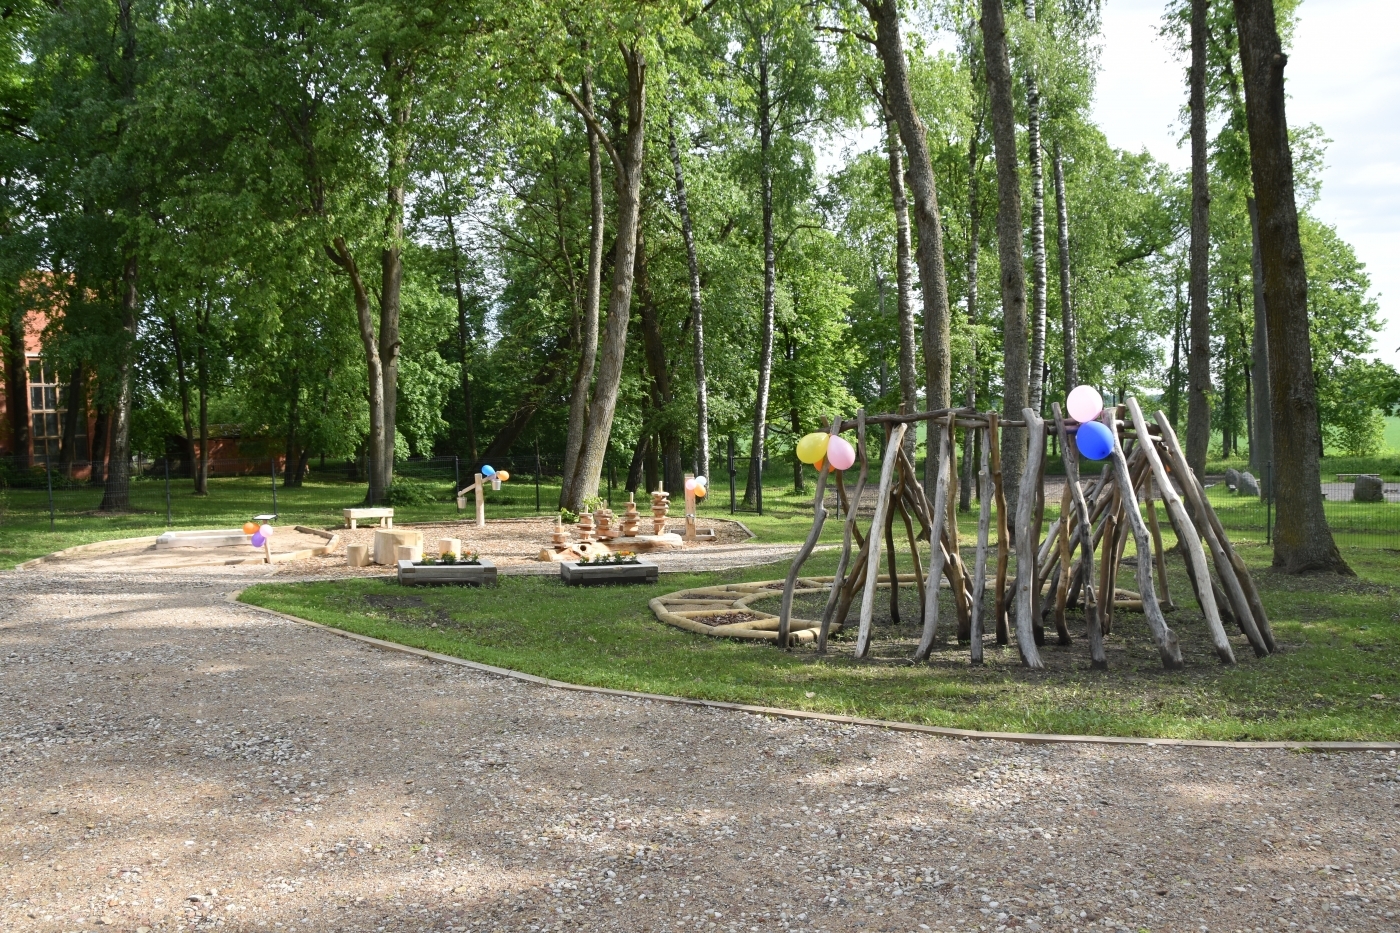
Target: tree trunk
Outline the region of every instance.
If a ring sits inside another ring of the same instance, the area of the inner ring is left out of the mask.
[[[768,407],[771,383],[775,316],[776,263],[773,222],[772,183],[772,121],[768,54],[765,38],[759,36],[759,61],[758,116],[760,144],[760,180],[764,269],[757,388],[752,426],[751,458],[743,502],[747,505],[756,505],[761,499],[761,475],[765,452]]]
[[[644,428],[639,434],[628,469],[626,478],[625,491],[629,493],[635,493],[639,486],[643,484],[643,471],[649,443],[649,437]]]
[[[1066,394],[1079,384],[1077,349],[1077,327],[1072,301],[1071,258],[1069,248],[1069,229],[1066,190],[1061,147],[1058,139],[1053,146],[1053,167],[1056,198],[1058,237],[1057,242],[1062,329],[1063,361]]]
[[[1269,375],[1267,308],[1264,298],[1263,268],[1260,250],[1258,209],[1255,198],[1249,197],[1247,203],[1251,223],[1252,245],[1251,265],[1253,293],[1251,359],[1254,434],[1251,441],[1250,463],[1253,470],[1261,477],[1265,476],[1272,459],[1272,428]],[[1267,483],[1260,483],[1264,498],[1269,495]]]
[[[132,376],[139,306],[138,285],[139,261],[134,253],[127,256],[124,263],[122,278],[123,289],[120,309],[123,346],[119,350],[119,360],[116,371],[117,392],[110,435],[110,453],[103,498],[99,507],[100,511],[127,511],[130,507],[130,482],[131,474],[130,433],[133,391]]]
[[[673,119],[668,112],[668,139],[677,192],[676,202],[686,251],[690,296],[690,311],[694,345],[694,363],[697,409],[697,475],[710,477],[710,444],[708,430],[708,392],[706,371],[702,292],[692,219],[688,205],[681,158],[676,139]]]
[[[1209,392],[1211,387],[1210,370],[1208,285],[1209,267],[1209,194],[1206,110],[1205,103],[1207,20],[1209,0],[1191,0],[1190,134],[1191,138],[1191,223],[1189,265],[1190,336],[1188,360],[1188,389],[1186,454],[1189,467],[1203,483],[1211,430]]]
[[[572,502],[579,454],[587,428],[590,390],[597,356],[599,333],[599,310],[601,302],[601,281],[605,228],[602,164],[599,138],[585,120],[588,143],[590,191],[590,236],[584,300],[579,330],[579,356],[573,379],[566,439],[564,467],[561,501]],[[594,105],[591,77],[585,74],[581,87],[581,102],[591,111]]]
[[[927,140],[927,130],[915,107],[903,45],[901,20],[897,0],[861,0],[876,27],[875,47],[882,63],[888,105],[896,121],[908,161],[908,181],[914,197],[914,222],[918,233],[917,254],[923,301],[923,346],[926,410],[937,410],[950,406],[950,316],[943,244],[935,177]],[[933,496],[938,467],[936,431],[927,432],[924,484],[927,495]]]
[[[288,423],[285,444],[283,482],[284,486],[299,486],[300,482],[296,471],[299,449],[299,370],[294,365],[291,369],[289,387]]]
[[[622,49],[628,75],[627,114],[627,132],[620,149],[608,148],[616,173],[618,217],[611,289],[608,306],[608,316],[593,397],[590,406],[584,442],[580,452],[571,499],[565,506],[576,511],[583,499],[597,494],[606,454],[623,371],[631,300],[642,183],[645,127],[645,97],[646,63],[642,52],[636,44]],[[601,131],[590,109],[587,116],[596,134]]]
[[[370,430],[367,444],[368,464],[368,482],[367,503],[371,505],[382,504],[387,491],[389,478],[382,466],[385,434],[384,379],[379,342],[376,338],[374,318],[368,291],[354,259],[344,238],[337,236],[326,249],[327,255],[350,277],[362,343],[366,357]]]
[[[1033,65],[1026,72],[1028,158],[1031,172],[1032,329],[1029,371],[1029,407],[1041,413],[1044,390],[1047,302],[1047,265],[1045,233],[1043,163],[1040,127],[1040,101],[1036,77]],[[1036,18],[1035,0],[1025,0],[1026,19],[1034,24]]]
[[[193,477],[195,469],[195,448],[194,423],[191,408],[189,383],[184,350],[173,314],[165,322],[170,333],[175,360],[178,393],[180,397],[184,446],[183,470],[186,477]]]
[[[89,482],[92,485],[103,485],[105,481],[107,453],[110,435],[111,411],[99,403],[96,410],[94,433],[89,450],[89,460],[91,467]]]
[[[402,249],[405,194],[408,155],[407,144],[402,137],[410,115],[409,106],[403,105],[393,113],[393,134],[389,143],[387,206],[381,262],[379,349],[383,387],[382,396],[384,433],[380,467],[382,489],[387,493],[392,484],[396,445],[397,374],[401,351],[400,324],[403,271]]]
[[[978,275],[980,252],[980,214],[978,194],[978,171],[980,163],[977,147],[983,127],[981,110],[970,137],[968,152],[968,181],[969,235],[966,262],[967,274],[966,297],[966,311],[971,337],[967,377],[966,406],[975,409],[977,402],[978,352],[974,329],[977,323]],[[976,452],[977,428],[967,428],[963,448],[964,462],[959,492],[959,510],[969,512],[971,505],[972,483]],[[977,83],[977,70],[974,64],[972,82],[975,90]]]
[[[10,420],[10,433],[14,463],[17,469],[27,469],[31,464],[31,442],[29,394],[27,379],[26,338],[26,314],[22,304],[18,300],[7,321],[5,356],[6,384],[6,405]]]
[[[72,480],[73,474],[73,466],[78,460],[78,427],[87,417],[86,392],[82,391],[87,385],[87,373],[81,362],[73,367],[73,376],[68,382],[68,397],[65,402],[67,410],[63,413],[63,438],[58,447],[58,466],[65,476]]]
[[[1027,323],[1019,177],[1012,84],[1002,0],[981,0],[983,37],[991,105],[998,188],[997,234],[1000,265],[1000,285],[1004,319],[1003,408],[1007,418],[1020,419],[1028,403]],[[1019,514],[1019,488],[1026,455],[1024,429],[1005,428],[1002,437],[1002,473],[1010,514]]]
[[[1307,307],[1307,279],[1299,235],[1292,162],[1285,112],[1284,70],[1287,60],[1279,42],[1272,0],[1233,0],[1239,30],[1254,190],[1257,198],[1265,306],[1267,310],[1268,354],[1274,456],[1273,483],[1278,502],[1273,564],[1289,573],[1328,572],[1351,574],[1334,541],[1324,513],[1317,452],[1320,436]]]
[[[635,264],[635,278],[638,308],[641,314],[646,364],[651,381],[652,407],[657,416],[655,421],[656,431],[660,439],[664,481],[667,489],[673,492],[682,491],[684,482],[684,468],[681,456],[679,433],[671,422],[673,395],[665,343],[660,318],[660,312],[650,285],[648,261],[644,232],[638,231]]]
[[[457,308],[457,339],[460,369],[460,387],[463,395],[464,413],[466,423],[468,454],[474,463],[477,458],[477,446],[475,433],[470,366],[472,336],[461,272],[461,262],[459,242],[456,235],[453,212],[449,209],[445,214],[446,226],[452,251],[454,284]]]
[[[899,339],[898,359],[901,411],[911,414],[918,410],[917,392],[915,319],[912,294],[913,280],[909,215],[904,180],[903,160],[895,121],[886,106],[885,126],[887,139],[888,173],[895,218],[896,240],[896,266],[898,326]],[[906,431],[904,446],[912,461],[915,453],[916,432]]]
[[[209,377],[208,358],[210,303],[206,292],[202,309],[198,312],[196,371],[198,398],[198,425],[199,437],[198,462],[195,473],[194,496],[204,496],[208,494],[208,478],[210,457],[208,419]]]

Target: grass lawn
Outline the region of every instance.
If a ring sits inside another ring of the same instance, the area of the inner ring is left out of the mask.
[[[243,600],[358,633],[573,683],[975,729],[1221,739],[1392,740],[1400,737],[1400,585],[1400,552],[1348,547],[1358,579],[1290,578],[1262,570],[1271,553],[1260,541],[1241,534],[1237,543],[1255,570],[1282,652],[1257,660],[1236,635],[1237,667],[1225,668],[1215,662],[1178,559],[1171,563],[1170,584],[1181,608],[1168,619],[1181,637],[1189,666],[1182,672],[1163,672],[1140,614],[1122,613],[1108,642],[1110,671],[1090,671],[1085,638],[1068,647],[1045,646],[1046,672],[1026,672],[1013,648],[990,647],[983,668],[969,667],[966,649],[946,644],[927,665],[907,662],[914,626],[879,626],[873,659],[858,663],[849,657],[849,635],[825,658],[809,648],[783,653],[768,645],[725,641],[681,631],[655,621],[646,604],[651,597],[689,586],[779,578],[785,564],[712,574],[666,574],[657,586],[567,589],[551,577],[503,577],[498,589],[402,589],[387,579],[256,585],[243,593]],[[836,556],[828,551],[812,559],[809,573],[830,573]],[[1082,615],[1071,614],[1071,632],[1082,632]]]

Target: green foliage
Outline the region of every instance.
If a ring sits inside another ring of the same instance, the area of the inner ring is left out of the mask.
[[[391,506],[420,506],[427,505],[439,500],[440,496],[438,490],[430,484],[398,475],[385,495],[385,502]]]

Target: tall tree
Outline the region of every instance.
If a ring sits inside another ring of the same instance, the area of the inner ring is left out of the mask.
[[[1003,316],[1003,409],[1008,418],[1020,419],[1029,402],[1029,376],[1027,354],[1027,320],[1019,174],[1014,107],[1004,8],[1001,0],[982,0],[982,29],[991,109],[998,192],[997,231]],[[1018,507],[1017,496],[1026,456],[1024,430],[1007,428],[1003,433],[1002,460],[1003,482],[1012,514]]]
[[[882,64],[888,105],[896,121],[908,161],[908,176],[914,199],[914,220],[918,238],[916,251],[923,301],[923,345],[926,410],[948,408],[951,402],[951,328],[944,246],[936,183],[926,127],[915,106],[904,45],[900,15],[896,0],[860,0],[876,28],[875,45]],[[938,440],[929,431],[924,483],[930,493],[936,478]]]
[[[1206,94],[1208,0],[1191,0],[1189,94],[1191,152],[1191,213],[1189,298],[1190,312],[1186,457],[1188,466],[1203,479],[1210,438],[1210,314],[1209,307],[1210,205]]]
[[[708,477],[710,472],[709,399],[705,358],[704,313],[698,255],[692,218],[687,197],[682,160],[676,138],[673,114],[668,113],[668,143],[676,189],[676,208],[681,221],[681,228],[686,255],[693,341],[693,362],[695,371],[697,436],[696,469],[700,475]]]
[[[1334,542],[1324,511],[1318,456],[1320,431],[1308,319],[1308,283],[1300,238],[1294,183],[1294,166],[1285,111],[1284,69],[1288,61],[1279,39],[1273,0],[1233,0],[1239,31],[1253,179],[1259,213],[1260,247],[1264,277],[1275,466],[1274,489],[1278,499],[1278,523],[1274,537],[1274,565],[1290,573],[1325,572],[1352,574]]]
[[[1066,394],[1079,384],[1076,319],[1073,308],[1068,206],[1064,170],[1064,163],[1060,141],[1056,140],[1053,150],[1053,166],[1057,213],[1057,243],[1064,383]]]
[[[879,96],[884,118],[889,179],[896,231],[896,283],[898,326],[898,372],[900,392],[900,408],[909,414],[917,411],[917,376],[915,368],[916,341],[910,227],[907,196],[905,190],[903,157],[895,120],[887,105],[888,93]],[[915,432],[911,431],[906,434],[905,446],[912,457],[916,443]]]
[[[1031,348],[1029,367],[1029,407],[1041,411],[1044,389],[1047,301],[1047,264],[1045,230],[1044,161],[1041,134],[1041,99],[1034,59],[1031,55],[1032,61],[1026,70],[1025,83],[1027,103],[1027,150],[1031,179],[1031,215],[1032,289]],[[1037,15],[1036,0],[1025,0],[1025,17],[1034,27]]]

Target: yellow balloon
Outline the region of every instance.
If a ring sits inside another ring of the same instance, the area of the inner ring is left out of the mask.
[[[829,435],[821,432],[815,432],[806,435],[799,440],[796,449],[798,459],[802,462],[808,464],[814,464],[824,458],[829,440]]]

